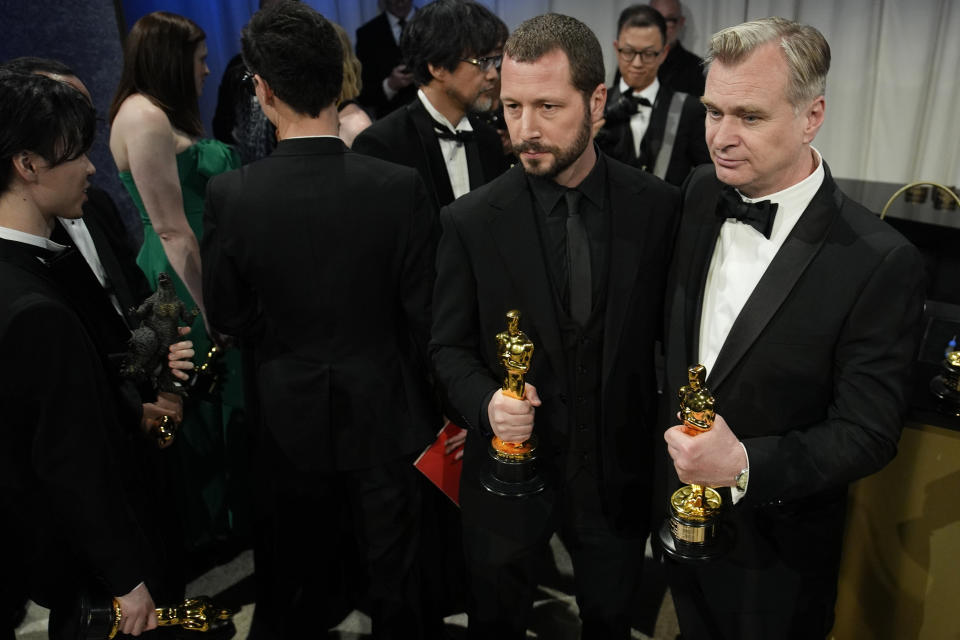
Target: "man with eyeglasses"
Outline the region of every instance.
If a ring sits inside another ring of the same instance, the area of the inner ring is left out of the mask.
[[[667,55],[658,72],[658,78],[662,84],[676,91],[681,91],[698,97],[703,94],[705,83],[705,75],[700,57],[684,48],[678,37],[686,22],[679,0],[653,0],[648,4],[663,15],[667,29],[667,43],[669,47]]]
[[[485,7],[469,0],[437,0],[418,10],[407,24],[401,39],[401,51],[418,87],[417,99],[367,128],[355,140],[352,150],[415,168],[419,171],[438,208],[495,178],[507,168],[499,136],[493,128],[483,124],[472,113],[491,109],[499,72],[501,47],[507,36],[507,26]]]
[[[656,74],[668,52],[666,21],[656,10],[647,5],[632,5],[622,12],[618,21],[618,38],[614,42],[621,77],[608,92],[604,124],[595,138],[601,149],[618,160],[652,173],[670,183],[679,186],[695,166],[710,162],[704,136],[704,109],[696,96],[674,90],[661,84]]]

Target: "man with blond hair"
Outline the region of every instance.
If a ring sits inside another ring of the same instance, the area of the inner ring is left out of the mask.
[[[881,468],[894,456],[906,406],[908,371],[916,348],[923,298],[923,267],[919,252],[895,231],[839,190],[820,154],[811,145],[825,117],[825,82],[830,60],[829,46],[817,29],[780,18],[767,18],[725,29],[712,37],[704,97],[707,144],[715,166],[696,169],[684,189],[685,206],[667,295],[666,374],[668,396],[685,383],[689,364],[700,363],[707,367],[706,385],[716,397],[718,411],[712,431],[693,438],[674,425],[664,435],[675,472],[670,492],[681,482],[721,487],[735,539],[732,549],[720,559],[698,567],[669,563],[671,586],[684,639],[825,638],[832,626],[848,484]],[[675,402],[669,405],[670,424],[675,424]]]

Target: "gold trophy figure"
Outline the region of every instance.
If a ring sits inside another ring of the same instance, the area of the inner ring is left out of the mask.
[[[54,608],[50,613],[49,626],[51,637],[66,637],[87,640],[112,640],[119,634],[123,613],[119,601],[107,595],[84,591],[72,606]],[[216,606],[208,596],[197,596],[186,600],[177,606],[156,608],[158,627],[171,627],[178,626],[186,630],[199,632],[218,631],[232,626],[234,611]]]
[[[670,516],[660,531],[660,541],[668,556],[682,562],[702,562],[711,560],[724,552],[729,540],[719,525],[722,502],[720,494],[714,489],[696,484],[691,484],[682,487],[673,493],[670,502]],[[684,432],[691,436],[697,436],[711,429],[715,418],[715,399],[705,385],[706,367],[698,364],[688,367],[688,384],[679,389],[680,410]]]
[[[527,441],[520,443],[505,441],[496,436],[492,438],[489,450],[489,468],[481,475],[481,482],[487,490],[498,495],[512,497],[521,497],[538,493],[546,486],[536,473],[536,437],[532,435]],[[511,310],[506,313],[507,330],[496,334],[498,358],[505,371],[502,389],[504,393],[518,399],[525,398],[525,386],[524,375],[528,373],[535,345],[519,327],[521,313],[517,310]]]
[[[205,632],[226,626],[234,614],[233,610],[217,608],[212,601],[206,595],[188,599],[176,607],[165,607],[156,609],[158,627],[166,627],[179,626],[186,630]],[[114,618],[112,628],[106,639],[111,640],[117,635],[122,617],[122,612],[118,601],[114,598],[113,603]]]

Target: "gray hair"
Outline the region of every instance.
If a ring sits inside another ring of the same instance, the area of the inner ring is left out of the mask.
[[[708,52],[704,58],[705,69],[715,60],[728,64],[738,63],[760,46],[778,40],[790,72],[787,87],[787,98],[796,110],[801,108],[805,103],[825,94],[826,78],[830,64],[830,48],[825,38],[816,28],[779,17],[770,17],[743,23],[720,31],[712,36]]]

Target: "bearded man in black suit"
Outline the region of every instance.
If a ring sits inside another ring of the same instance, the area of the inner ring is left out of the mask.
[[[522,164],[443,209],[431,350],[435,371],[456,413],[452,420],[468,428],[460,493],[469,579],[469,638],[523,638],[538,579],[535,559],[558,530],[572,555],[584,638],[628,638],[630,600],[639,577],[647,534],[656,398],[653,358],[678,197],[676,188],[599,153],[591,141],[592,126],[601,116],[606,94],[601,46],[589,28],[573,18],[550,13],[525,22],[506,40],[501,95],[513,148]],[[548,488],[541,494],[520,500],[485,492],[479,481],[492,435],[511,442],[525,442],[533,432],[538,436],[538,466]],[[508,309],[522,312],[520,327],[535,344],[524,401],[504,395],[495,335],[504,331]]]
[[[348,525],[362,551],[369,582],[368,599],[375,638],[423,637],[417,556],[421,497],[413,457],[423,449],[439,428],[425,369],[437,228],[435,211],[419,176],[411,169],[351,152],[339,138],[336,103],[342,80],[342,53],[333,26],[312,8],[300,3],[279,3],[259,11],[243,31],[242,50],[262,109],[278,130],[279,146],[269,157],[212,179],[208,189],[202,248],[205,300],[211,325],[246,342],[254,351],[262,421],[255,468],[262,494],[257,502],[257,609],[251,637],[315,638],[318,627],[335,625],[340,620],[323,620],[323,608],[341,594],[339,522],[315,526],[319,510],[337,519],[342,506],[349,515]]]
[[[608,93],[604,124],[597,135],[596,140],[604,152],[625,163],[642,168],[677,186],[681,185],[694,167],[711,161],[704,139],[704,110],[699,100],[699,94],[690,94],[675,90],[659,81],[657,73],[668,54],[666,23],[657,11],[646,5],[632,5],[622,11],[618,20],[618,36],[614,43],[619,69],[619,78]]]
[[[484,6],[469,0],[436,0],[416,12],[404,31],[400,47],[419,89],[413,101],[365,129],[354,141],[352,150],[417,169],[439,208],[501,174],[508,166],[499,136],[494,129],[477,118],[473,112],[489,110],[494,100],[501,57],[501,48],[508,32],[504,23]]]
[[[707,110],[706,139],[715,167],[697,168],[684,189],[685,206],[668,289],[665,398],[685,383],[689,364],[706,365],[706,383],[716,397],[717,415],[713,430],[693,438],[678,425],[665,431],[675,489],[678,481],[723,488],[736,541],[729,554],[707,565],[670,565],[671,586],[684,639],[824,638],[832,628],[848,483],[881,469],[895,454],[906,406],[909,367],[915,355],[923,300],[923,265],[918,251],[901,235],[840,191],[822,157],[811,145],[824,120],[826,78],[830,60],[830,47],[817,29],[780,18],[767,18],[725,29],[712,37],[704,101]],[[665,409],[665,426],[676,422],[674,401]],[[667,505],[668,491],[655,504]]]

